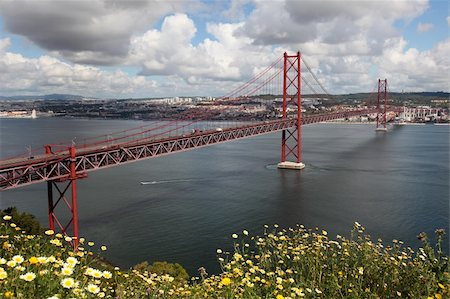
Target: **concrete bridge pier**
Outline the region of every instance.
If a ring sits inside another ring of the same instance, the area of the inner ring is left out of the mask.
[[[280,169],[285,169],[300,170],[304,168],[305,168],[305,164],[301,162],[297,163],[298,162],[285,161],[283,162],[278,163],[277,167]]]

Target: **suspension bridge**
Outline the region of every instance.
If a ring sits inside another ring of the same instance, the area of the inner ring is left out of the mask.
[[[53,230],[57,229],[73,238],[73,245],[77,248],[79,232],[78,226],[77,181],[86,178],[89,172],[142,160],[249,137],[281,131],[281,154],[279,168],[303,169],[301,129],[303,125],[363,115],[376,114],[376,129],[385,131],[389,113],[398,113],[402,111],[401,107],[388,107],[388,93],[387,80],[378,80],[378,92],[372,95],[376,97],[374,105],[363,108],[348,108],[344,110],[325,113],[302,114],[302,94],[306,90],[320,97],[332,97],[318,79],[299,52],[294,55],[285,54],[245,83],[226,95],[214,101],[214,109],[206,109],[212,107],[202,107],[181,112],[176,118],[105,135],[92,137],[78,142],[45,145],[43,152],[7,158],[0,161],[0,190],[12,189],[45,182],[47,186],[49,228]],[[247,121],[231,122],[225,126],[217,127],[217,123],[209,121],[224,112],[232,105],[238,105],[263,95],[282,95],[282,100],[279,118],[262,121]],[[67,221],[56,215],[56,206],[66,206],[70,216]]]

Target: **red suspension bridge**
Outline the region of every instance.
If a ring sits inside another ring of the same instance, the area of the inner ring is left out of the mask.
[[[387,80],[378,80],[378,91],[376,95],[376,104],[363,109],[350,109],[320,114],[303,115],[302,110],[302,82],[307,90],[319,96],[331,97],[298,51],[294,56],[285,54],[244,84],[235,89],[225,96],[214,101],[214,109],[195,109],[181,112],[175,120],[156,122],[149,125],[86,139],[82,142],[63,144],[46,144],[42,154],[24,155],[0,160],[0,190],[12,189],[43,182],[47,183],[48,197],[48,215],[50,230],[59,229],[62,233],[73,237],[73,246],[78,247],[77,180],[85,178],[89,172],[110,167],[215,144],[258,135],[281,131],[281,158],[279,168],[303,169],[302,155],[301,129],[303,125],[363,115],[377,114],[377,130],[385,130],[389,112],[401,112],[401,107],[391,107],[387,105],[388,97]],[[250,98],[268,94],[273,95],[282,95],[281,115],[277,120],[238,122],[217,128],[217,123],[207,123],[225,111],[232,105],[248,102]],[[56,207],[60,205],[67,206],[70,216],[67,222],[56,215]],[[321,89],[320,95],[315,89]],[[307,69],[302,73],[302,67]]]

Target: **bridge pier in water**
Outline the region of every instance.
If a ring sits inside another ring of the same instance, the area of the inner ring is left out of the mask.
[[[302,122],[301,109],[301,55],[299,51],[294,55],[288,55],[285,51],[284,55],[283,78],[283,105],[282,118],[287,119],[287,113],[288,105],[295,107],[297,118],[296,126],[292,128],[283,130],[282,132],[281,159],[277,166],[281,169],[287,169],[300,170],[305,167],[301,160],[301,126]],[[294,161],[287,161],[288,158],[293,158]]]

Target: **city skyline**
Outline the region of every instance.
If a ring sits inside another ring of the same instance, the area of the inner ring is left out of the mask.
[[[300,50],[330,93],[371,92],[378,78],[388,78],[391,91],[448,91],[450,39],[448,35],[450,20],[447,1],[249,1],[245,0],[223,1],[100,1],[3,1],[0,5],[0,79],[2,83],[2,95],[33,95],[55,93],[79,94],[94,97],[154,97],[195,95],[208,96],[221,96],[262,70],[285,51],[292,52]]]

